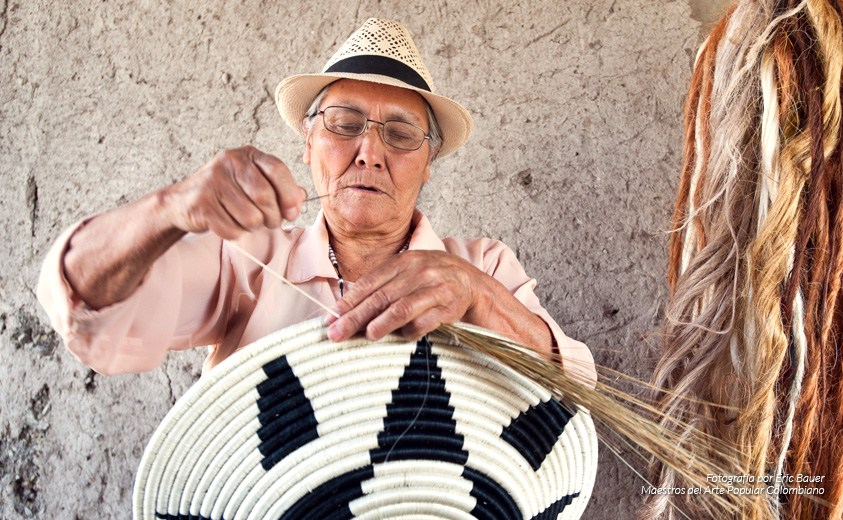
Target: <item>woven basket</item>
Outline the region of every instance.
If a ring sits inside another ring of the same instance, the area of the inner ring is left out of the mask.
[[[328,339],[324,320],[316,319],[276,332],[244,348],[209,372],[176,403],[153,435],[142,458],[134,487],[133,507],[134,519],[310,519],[473,519],[579,519],[591,494],[596,472],[597,441],[593,423],[585,410],[570,410],[541,389],[509,369],[472,350],[437,337],[411,342],[395,335],[373,343],[359,338],[336,344]]]

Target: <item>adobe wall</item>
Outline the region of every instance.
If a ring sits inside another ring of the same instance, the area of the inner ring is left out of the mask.
[[[59,344],[34,296],[41,260],[62,229],[85,216],[108,209],[191,174],[220,149],[252,144],[285,160],[303,187],[311,188],[308,170],[301,162],[302,140],[283,124],[272,101],[276,83],[290,74],[317,71],[342,41],[370,15],[400,20],[409,28],[442,93],[462,102],[474,116],[476,133],[462,150],[434,163],[431,182],[424,188],[420,204],[441,236],[488,236],[506,241],[538,284],[537,293],[567,334],[590,345],[599,363],[646,380],[658,351],[655,339],[666,297],[667,234],[682,152],[682,105],[695,53],[705,34],[705,24],[718,16],[724,2],[666,0],[548,0],[516,3],[496,0],[401,2],[368,0],[341,2],[181,0],[173,2],[113,0],[79,2],[0,0],[0,177],[4,192],[0,202],[0,353],[6,368],[0,380],[0,518],[60,519],[129,517],[132,479],[148,437],[172,404],[198,378],[204,352],[172,353],[157,371],[105,378],[82,366]],[[632,518],[642,483],[603,449],[595,494],[585,517],[594,520]],[[309,207],[299,222],[309,224],[317,210]]]

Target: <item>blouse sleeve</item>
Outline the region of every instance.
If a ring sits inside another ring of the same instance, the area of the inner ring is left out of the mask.
[[[188,235],[172,247],[153,264],[136,290],[124,300],[98,310],[89,308],[73,290],[64,275],[63,258],[72,235],[86,223],[87,219],[72,226],[61,235],[49,251],[42,266],[37,291],[38,298],[68,349],[84,364],[103,374],[149,371],[158,366],[168,351],[219,342],[227,300],[218,296],[225,293],[222,287],[231,283],[229,270],[221,269],[221,239],[210,234]]]

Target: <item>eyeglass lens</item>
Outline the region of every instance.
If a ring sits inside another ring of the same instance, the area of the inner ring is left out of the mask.
[[[336,134],[350,137],[361,135],[365,130],[368,119],[364,114],[356,110],[344,107],[330,106],[322,110],[324,124],[326,129]],[[370,121],[382,125],[382,133],[384,141],[391,146],[405,150],[415,150],[421,147],[425,139],[425,132],[420,128],[410,123],[399,121],[389,121],[382,123],[375,121]]]

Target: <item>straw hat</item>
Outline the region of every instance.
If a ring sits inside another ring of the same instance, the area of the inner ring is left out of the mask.
[[[467,110],[458,103],[435,93],[432,77],[424,63],[407,29],[398,22],[371,18],[353,34],[327,63],[320,74],[304,74],[292,76],[281,82],[276,89],[276,102],[280,113],[290,127],[304,137],[302,121],[308,108],[322,88],[339,79],[346,78],[395,86],[412,90],[419,93],[430,105],[442,130],[443,144],[438,156],[445,156],[462,146],[472,133],[473,125],[472,119]]]
[[[579,519],[592,492],[597,466],[596,434],[588,412],[569,409],[523,377],[471,349],[437,338],[412,343],[395,335],[374,343],[359,338],[336,344],[328,339],[324,319],[316,319],[276,332],[239,351],[204,376],[175,405],[153,435],[142,458],[134,487],[133,507],[135,520],[160,518],[321,520],[326,519],[549,519],[566,520]]]

